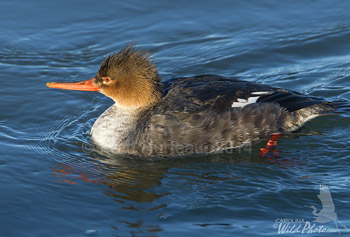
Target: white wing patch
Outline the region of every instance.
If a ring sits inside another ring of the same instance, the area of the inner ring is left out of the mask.
[[[237,102],[233,102],[231,107],[241,107],[241,108],[247,105],[252,104],[257,102],[257,101],[260,97],[262,95],[272,94],[274,92],[270,91],[260,91],[258,92],[252,92],[248,98],[248,99],[237,98]]]
[[[274,92],[270,91],[260,91],[258,92],[252,92],[251,95],[264,95],[271,94]]]

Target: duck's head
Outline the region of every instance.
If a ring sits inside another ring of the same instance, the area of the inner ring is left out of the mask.
[[[117,53],[107,56],[102,63],[96,76],[89,80],[72,83],[64,83],[50,82],[46,84],[49,87],[62,89],[88,91],[98,91],[111,98],[115,101],[118,106],[129,109],[147,108],[160,101],[162,94],[162,85],[156,68],[149,58],[149,54],[135,49],[132,43],[124,48],[124,49]]]

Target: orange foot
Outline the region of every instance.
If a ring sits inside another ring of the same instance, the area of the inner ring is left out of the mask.
[[[281,136],[281,134],[273,134],[271,138],[267,143],[266,147],[265,148],[261,148],[260,151],[259,156],[262,157],[270,159],[277,158],[279,157],[279,153],[277,151],[277,143],[279,139]]]

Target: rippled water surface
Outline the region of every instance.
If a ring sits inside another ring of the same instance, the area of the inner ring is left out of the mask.
[[[107,54],[120,50],[127,43],[136,39],[139,48],[151,51],[162,79],[200,74],[216,74],[274,85],[333,100],[341,99],[350,100],[350,1],[269,1],[102,1],[47,1],[1,0],[0,5],[0,184],[0,236],[207,236],[278,235],[278,225],[292,221],[303,228],[308,222],[320,226],[319,222],[314,222],[313,205],[319,211],[327,207],[319,200],[327,200],[334,203],[335,210],[328,213],[326,217],[336,212],[337,218],[323,224],[328,231],[335,230],[337,222],[339,232],[350,230],[350,183],[349,176],[350,154],[350,114],[323,117],[314,120],[295,133],[284,136],[279,143],[280,159],[270,160],[258,158],[259,147],[264,146],[265,140],[248,150],[216,155],[155,162],[128,160],[121,157],[112,159],[91,152],[89,145],[90,128],[98,116],[112,104],[111,100],[98,93],[54,90],[44,86],[47,81],[72,81],[88,79],[95,75],[100,63]],[[321,185],[328,185],[332,198],[318,198]],[[329,236],[330,232],[316,235]]]

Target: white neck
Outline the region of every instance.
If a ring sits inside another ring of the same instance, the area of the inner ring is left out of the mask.
[[[96,145],[104,150],[113,151],[113,153],[118,153],[118,144],[120,144],[130,131],[136,123],[139,115],[139,110],[135,109],[128,109],[118,106],[118,104],[114,104],[101,115],[95,122],[91,130],[91,137],[93,141]]]

